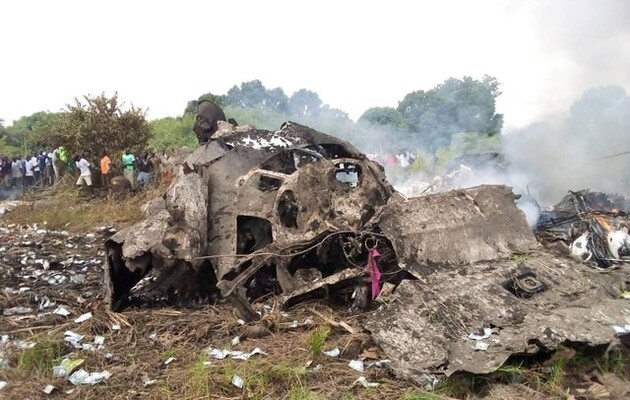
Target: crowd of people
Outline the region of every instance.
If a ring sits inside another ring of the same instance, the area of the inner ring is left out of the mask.
[[[96,175],[100,176],[100,185],[106,188],[110,187],[113,163],[107,151],[103,151],[96,166],[81,155],[76,155],[71,158],[67,150],[62,146],[55,149],[49,149],[22,156],[11,156],[0,155],[0,185],[5,187],[22,188],[31,188],[51,186],[66,174],[77,175],[76,185],[92,189],[94,185],[93,176]],[[121,157],[124,177],[128,180],[132,188],[149,184],[154,178],[155,163],[156,159],[153,153],[146,152],[136,157],[128,148]]]

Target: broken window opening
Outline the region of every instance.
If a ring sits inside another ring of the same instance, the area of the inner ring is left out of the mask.
[[[273,156],[263,163],[259,168],[270,171],[277,172],[289,175],[293,173],[297,170],[294,159],[292,150],[288,150],[279,153]]]
[[[339,144],[319,144],[318,146],[326,151],[327,155],[327,158],[331,159],[342,158],[355,158],[356,156],[343,146]]]
[[[295,148],[297,149],[287,150],[273,156],[263,163],[260,168],[268,171],[277,172],[289,175],[293,173],[298,169],[308,164],[310,164],[324,158],[324,156],[314,149],[306,148]]]
[[[336,180],[351,188],[355,188],[358,187],[360,182],[362,173],[361,169],[359,165],[347,162],[336,164],[336,168],[335,175]]]
[[[281,179],[275,177],[260,175],[258,185],[258,189],[264,192],[273,192],[279,190],[283,183]]]
[[[271,223],[265,219],[252,216],[247,216],[239,215],[237,218],[237,235],[236,254],[249,254],[264,247],[273,242],[273,237]]]
[[[281,222],[285,227],[292,228],[298,228],[297,222],[298,210],[299,207],[293,192],[288,190],[283,192],[278,202],[277,209],[277,213],[279,218]]]
[[[251,303],[263,297],[272,294],[276,295],[281,293],[276,274],[276,266],[273,264],[267,264],[258,270],[245,284],[246,292],[246,296]]]

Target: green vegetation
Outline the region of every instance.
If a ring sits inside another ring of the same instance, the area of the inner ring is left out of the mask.
[[[314,330],[309,336],[307,340],[307,345],[309,350],[311,354],[315,355],[320,353],[323,349],[331,329],[327,326],[320,326]]]
[[[123,108],[116,95],[85,96],[59,113],[39,112],[21,118],[8,127],[0,121],[0,154],[16,155],[64,145],[71,155],[81,154],[93,162],[97,161],[103,148],[107,148],[112,159],[117,160],[125,147],[140,152],[148,146],[158,152],[184,146],[195,147],[198,141],[192,130],[197,103],[201,100],[211,100],[223,107],[227,118],[233,118],[241,125],[251,125],[261,129],[276,130],[288,119],[349,141],[367,153],[399,153],[406,150],[417,156],[412,170],[416,172],[429,170],[435,166],[445,165],[459,155],[500,150],[502,115],[495,113],[495,100],[500,94],[498,81],[492,77],[486,76],[479,80],[470,77],[450,78],[432,89],[411,91],[394,107],[371,107],[354,123],[344,111],[325,104],[316,92],[305,88],[299,89],[289,96],[280,88],[266,88],[259,79],[232,86],[225,94],[205,93],[187,102],[182,114],[146,121],[143,109],[132,106]]]
[[[212,392],[209,370],[204,363],[206,357],[200,356],[191,368],[190,368],[188,381],[186,382],[185,391],[189,398],[209,398]]]
[[[299,387],[300,388],[295,388],[289,391],[286,398],[288,400],[326,400],[326,397],[321,396],[314,393],[307,388]]]
[[[55,362],[59,360],[62,354],[63,347],[61,343],[57,341],[45,340],[36,343],[34,347],[25,349],[18,355],[17,362],[17,370],[27,374],[48,375],[52,374],[52,368]]]
[[[418,391],[412,391],[407,393],[406,393],[399,398],[399,400],[443,400],[444,398],[436,394],[426,392]]]

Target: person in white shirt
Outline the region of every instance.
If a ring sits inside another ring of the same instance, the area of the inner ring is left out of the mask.
[[[34,168],[36,163],[36,159],[34,157],[29,159],[28,160],[28,156],[25,162],[25,178],[24,185],[29,187],[33,185],[34,183]],[[33,162],[33,159],[35,159],[35,162]]]
[[[92,181],[91,176],[90,163],[84,158],[77,156],[74,157],[75,164],[79,171],[80,171],[80,175],[77,181],[76,185],[81,186],[84,184],[88,186],[88,188],[92,188]]]

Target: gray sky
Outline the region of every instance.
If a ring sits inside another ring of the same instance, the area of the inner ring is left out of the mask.
[[[520,126],[565,111],[584,90],[592,86],[618,84],[630,92],[630,0],[481,1],[457,0],[421,1],[254,1],[110,1],[23,0],[0,2],[0,117],[8,122],[40,110],[59,111],[77,95],[119,92],[121,99],[149,109],[149,119],[182,114],[187,101],[207,92],[223,95],[232,85],[259,78],[267,88],[282,87],[288,96],[301,87],[316,91],[324,102],[349,113],[354,120],[371,106],[395,106],[408,92],[430,88],[450,77],[493,75],[502,83],[503,94],[499,99],[499,111],[505,114],[507,128]]]

